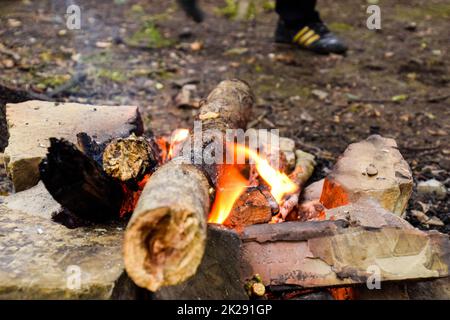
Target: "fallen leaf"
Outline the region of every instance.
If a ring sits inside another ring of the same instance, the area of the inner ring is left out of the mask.
[[[313,95],[319,99],[321,100],[325,100],[328,96],[328,93],[324,91],[316,89],[311,91],[312,95]]]
[[[395,102],[399,102],[404,101],[408,99],[408,95],[404,94],[399,94],[401,95],[396,95],[391,98],[392,101]]]
[[[195,41],[190,44],[190,49],[193,51],[199,51],[203,49],[203,42],[199,41]]]

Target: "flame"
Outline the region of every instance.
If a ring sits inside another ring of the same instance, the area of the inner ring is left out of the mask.
[[[121,185],[125,196],[119,214],[121,218],[122,218],[132,213],[137,204],[138,201],[143,190],[151,175],[152,174],[146,174],[137,184],[136,189],[132,189],[125,184],[127,183],[122,183]]]
[[[175,129],[177,130],[173,131],[170,140],[170,145],[167,157],[169,160],[173,158],[175,148],[177,147],[188,138],[189,134],[189,130],[187,129]]]
[[[212,210],[209,217],[208,222],[222,224],[227,218],[232,209],[235,202],[247,187],[247,181],[233,164],[226,164],[222,166],[222,171],[219,176],[216,191],[216,195]]]
[[[236,144],[235,149],[237,153],[243,153],[255,162],[256,168],[259,174],[263,179],[270,187],[270,192],[279,205],[280,204],[284,196],[291,193],[298,191],[298,185],[293,182],[286,174],[277,170],[272,167],[266,159],[262,157],[256,152],[244,146],[245,145]]]
[[[172,132],[169,138],[165,137],[161,137],[155,140],[161,152],[161,156],[162,162],[161,164],[163,164],[170,160],[175,156],[178,151],[177,148],[188,138],[189,134],[189,129],[177,129]]]
[[[226,220],[232,209],[235,202],[244,191],[248,185],[248,181],[243,177],[238,169],[236,164],[226,164],[222,166],[222,172],[219,176],[216,192],[216,198],[208,222],[217,223],[221,224]],[[235,159],[238,154],[242,154],[254,161],[256,169],[261,177],[270,187],[270,192],[279,205],[283,200],[285,195],[292,193],[298,190],[298,185],[293,182],[287,175],[275,169],[269,164],[268,160],[262,157],[256,152],[240,144],[233,144]]]

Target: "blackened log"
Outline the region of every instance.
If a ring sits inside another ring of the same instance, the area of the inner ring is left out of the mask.
[[[41,178],[50,194],[64,207],[80,218],[90,221],[97,222],[104,222],[118,217],[123,200],[123,191],[119,182],[106,174],[102,169],[99,164],[79,150],[71,143],[63,139],[51,138],[47,156],[41,163],[39,167]]]

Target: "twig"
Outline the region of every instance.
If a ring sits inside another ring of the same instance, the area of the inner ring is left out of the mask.
[[[256,119],[248,123],[247,128],[252,128],[256,126],[258,124],[266,117],[269,112],[270,111],[266,110],[260,114]]]
[[[405,146],[400,148],[403,149],[410,151],[414,151],[419,152],[424,151],[435,150],[441,148],[441,145],[436,145],[438,146],[422,147],[409,147]]]
[[[429,102],[433,102],[431,103],[435,102],[444,101],[449,98],[450,98],[450,94],[446,94],[446,95],[434,97],[429,98],[424,101]]]

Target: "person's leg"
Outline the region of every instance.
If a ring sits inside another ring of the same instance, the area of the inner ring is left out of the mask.
[[[347,49],[346,45],[332,33],[328,29],[321,20],[319,14],[316,10],[316,0],[276,0],[276,11],[280,17],[275,34],[275,41],[283,43],[292,43],[309,50],[319,53],[344,53]]]
[[[277,0],[275,9],[278,14],[283,21],[289,26],[298,27],[302,24],[306,24],[312,22],[320,20],[318,12],[315,10],[316,4],[316,0]]]

